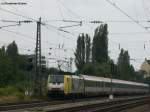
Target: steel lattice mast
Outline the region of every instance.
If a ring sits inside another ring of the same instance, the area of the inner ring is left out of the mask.
[[[38,22],[37,20],[37,31],[36,42],[35,57],[35,88],[34,93],[35,91],[35,96],[41,96],[42,94],[42,83],[41,68],[41,19],[40,17]]]

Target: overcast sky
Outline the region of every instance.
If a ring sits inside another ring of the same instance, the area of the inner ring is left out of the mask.
[[[73,53],[76,47],[76,43],[77,37],[80,33],[88,33],[93,39],[94,30],[100,24],[92,24],[88,21],[98,20],[108,24],[109,37],[109,56],[116,62],[120,51],[119,48],[119,43],[121,48],[128,50],[130,55],[131,59],[137,59],[131,62],[135,68],[139,69],[141,64],[145,58],[150,59],[150,33],[147,33],[147,31],[136,23],[132,22],[130,19],[109,3],[105,0],[0,0],[2,4],[2,2],[25,2],[28,4],[23,6],[5,5],[0,5],[0,8],[8,10],[12,12],[32,18],[36,20],[41,16],[43,23],[47,24],[49,25],[42,26],[42,54],[49,58],[53,58],[74,57]],[[17,26],[1,29],[0,30],[0,46],[5,45],[15,40],[19,47],[19,53],[33,53],[35,48],[36,28],[36,22],[26,24],[22,24],[21,26]],[[131,17],[138,21],[142,25],[145,27],[150,27],[150,24],[146,21],[150,20],[150,0],[109,0],[117,5],[118,7],[124,11]],[[67,28],[63,29],[72,33],[70,34],[59,31],[56,28],[49,26],[52,25],[56,27],[60,27],[68,25],[73,25],[77,23],[66,23],[54,20],[61,20],[63,19],[68,20],[83,21],[83,25],[71,28]],[[0,20],[27,20],[29,19],[0,10]],[[60,43],[66,50],[62,50],[54,49],[50,50],[49,48],[58,48]],[[8,23],[0,21],[0,26],[8,25],[13,24],[17,23]],[[56,66],[55,60],[49,60],[49,64],[52,66]],[[5,30],[13,31],[16,33],[9,32]],[[143,48],[145,43],[145,49]],[[28,51],[29,48],[32,51]],[[51,56],[48,54],[51,53]]]

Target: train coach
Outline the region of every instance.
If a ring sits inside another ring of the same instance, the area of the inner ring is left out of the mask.
[[[77,95],[88,96],[105,95],[112,93],[113,94],[119,95],[136,94],[145,94],[149,92],[149,86],[148,84],[140,83],[129,81],[120,80],[101,77],[92,76],[84,75],[59,75],[53,74],[55,75],[49,75],[48,80],[47,87],[49,96],[50,95],[56,95],[73,96],[71,95],[79,96]]]

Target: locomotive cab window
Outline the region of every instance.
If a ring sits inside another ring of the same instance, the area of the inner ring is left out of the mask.
[[[64,81],[64,76],[62,75],[51,75],[50,78],[51,79],[50,82],[53,83],[63,83]]]

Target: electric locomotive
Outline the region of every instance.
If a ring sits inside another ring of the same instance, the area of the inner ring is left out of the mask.
[[[49,75],[48,80],[47,86],[48,90],[48,94],[64,94],[64,75]]]

